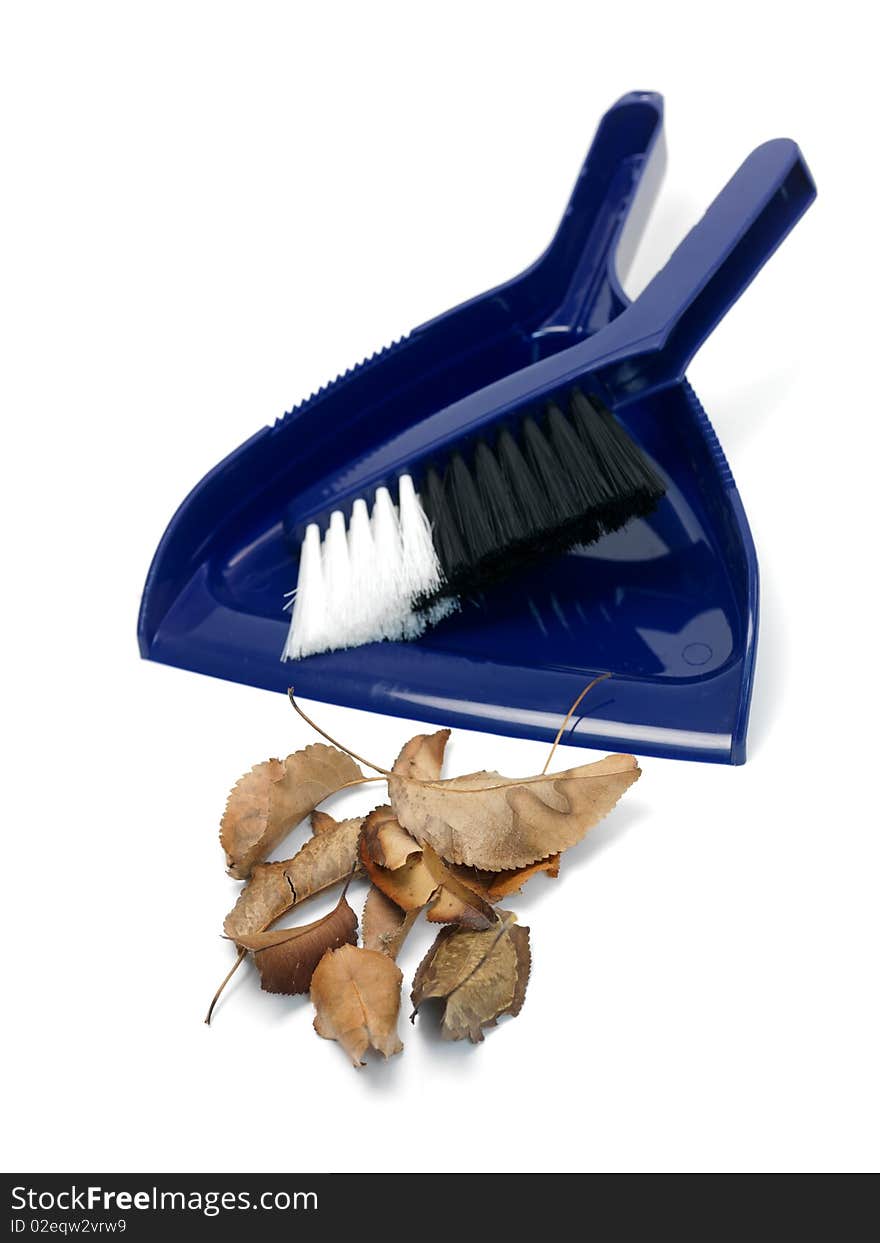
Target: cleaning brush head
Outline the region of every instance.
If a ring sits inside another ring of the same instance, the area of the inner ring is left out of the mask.
[[[308,527],[302,549],[299,575],[284,660],[380,640],[413,639],[471,598],[541,560],[594,541],[655,509],[666,487],[634,440],[597,397],[573,390],[564,401],[550,401],[541,412],[504,425],[491,440],[484,437],[452,454],[444,467],[428,463],[418,492],[409,473],[399,477],[397,506],[386,487],[378,487],[370,514],[364,497],[354,502],[347,530],[342,512],[333,512],[323,539],[315,522]]]

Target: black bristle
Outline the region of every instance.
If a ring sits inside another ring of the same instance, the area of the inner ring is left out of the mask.
[[[496,551],[507,549],[530,537],[531,533],[529,525],[524,516],[516,493],[503,472],[498,458],[486,442],[480,441],[475,449],[473,470],[475,482],[492,524],[496,542]]]
[[[449,464],[444,483],[449,509],[464,543],[468,564],[473,567],[494,554],[499,544],[492,525],[491,515],[461,454],[455,454]]]
[[[596,466],[596,470],[606,481],[610,495],[600,508],[601,521],[606,531],[617,530],[633,518],[644,516],[652,511],[665,492],[664,485],[650,466],[642,452],[611,412],[594,396],[587,398],[576,389],[571,398],[572,418],[582,440]]]
[[[533,418],[527,416],[522,425],[522,434],[525,458],[539,486],[547,497],[550,505],[551,519],[545,530],[548,534],[560,526],[568,527],[579,515],[577,492],[563,463],[558,459],[545,435]]]
[[[597,405],[577,390],[572,395],[571,408],[573,423],[597,470],[607,482],[610,497],[614,498],[631,491],[631,483],[625,460],[619,461],[621,456],[614,441],[607,443],[606,424]]]
[[[536,533],[551,528],[553,521],[553,513],[549,498],[531,470],[513,436],[507,428],[503,428],[499,434],[495,451],[505,480],[522,518],[525,539],[533,539]]]
[[[426,474],[421,495],[422,504],[432,527],[432,534],[435,550],[447,583],[442,594],[453,594],[455,590],[452,584],[468,566],[468,557],[460,531],[450,512],[442,480],[434,468],[430,468]],[[419,606],[431,601],[418,601]]]
[[[447,582],[441,595],[467,595],[515,574],[520,569],[599,537],[651,512],[666,489],[639,448],[611,412],[597,399],[574,390],[569,398],[570,415],[551,401],[540,423],[530,415],[521,420],[519,440],[506,426],[499,433],[494,447],[485,441],[478,442],[470,466],[461,453],[453,454],[442,481],[435,469],[428,469],[421,492],[424,506],[432,525],[434,545]]]
[[[559,407],[551,404],[547,412],[546,423],[548,438],[559,462],[564,464],[565,473],[577,497],[576,505],[578,516],[571,532],[579,543],[592,543],[605,531],[600,514],[611,498],[611,492],[603,474],[598,470],[585,445]]]

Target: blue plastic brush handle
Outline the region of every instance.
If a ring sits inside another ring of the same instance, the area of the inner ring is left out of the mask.
[[[618,399],[683,378],[686,368],[699,348],[784,239],[817,194],[813,180],[797,145],[786,138],[767,142],[753,151],[715,200],[699,223],[690,231],[669,260],[625,314],[603,333],[602,352],[613,351],[618,338],[624,351],[638,351],[645,356],[637,362],[633,360],[603,376]]]
[[[299,495],[288,513],[297,525],[326,518],[332,508],[347,509],[357,496],[369,496],[380,483],[392,483],[403,471],[418,473],[420,465],[484,430],[501,419],[580,383],[600,390],[616,406],[680,380],[692,356],[765,263],[815,197],[814,183],[797,145],[786,138],[768,142],[753,151],[639,298],[607,325],[588,339],[493,383],[412,426],[384,444],[380,450],[351,463],[343,474],[326,479]]]

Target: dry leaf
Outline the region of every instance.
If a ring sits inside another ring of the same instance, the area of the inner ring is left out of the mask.
[[[374,862],[381,867],[394,870],[402,867],[413,854],[421,854],[420,846],[407,831],[403,829],[389,806],[379,806],[372,811],[363,822],[363,848]]]
[[[294,708],[330,745],[316,744],[285,759],[258,764],[231,792],[220,830],[230,872],[248,881],[223,926],[240,950],[236,962],[215,996],[207,1022],[223,988],[248,951],[253,955],[265,991],[293,994],[310,990],[318,1035],[340,1042],[356,1067],[371,1047],[389,1057],[403,1049],[397,1030],[402,976],[394,960],[421,909],[430,922],[445,924],[416,972],[412,988],[413,1018],[427,998],[442,1002],[442,1036],[479,1042],[501,1016],[520,1013],[530,973],[529,929],[519,926],[514,915],[493,906],[540,871],[556,877],[561,855],[612,809],[641,774],[634,756],[612,755],[596,763],[531,778],[508,778],[486,771],[443,781],[441,773],[450,730],[413,737],[402,749],[390,773],[378,767],[388,785],[389,805],[378,806],[366,817],[338,822],[317,805],[336,789],[363,779],[355,759],[305,715],[290,694]],[[363,948],[357,947],[357,920],[344,893],[333,911],[310,924],[270,931],[269,926],[307,896],[348,879],[360,867],[372,880],[363,911]],[[293,858],[271,863],[263,861],[287,831],[311,812],[312,836]]]
[[[295,896],[286,876],[286,869],[293,860],[285,860],[274,863],[263,863],[255,865],[249,881],[244,885],[234,906],[224,919],[223,930],[226,935],[237,942],[239,938],[260,933],[294,906]]]
[[[237,782],[230,793],[222,820],[220,836],[230,874],[239,879],[247,879],[255,864],[263,860],[302,819],[333,792],[363,776],[357,764],[347,755],[333,747],[322,744],[313,744],[283,760],[271,759],[255,766]]]
[[[556,878],[559,873],[560,855],[552,855],[546,859],[522,868],[492,872],[452,864],[449,869],[469,887],[490,903],[495,903],[512,894],[520,891],[527,880],[539,872],[545,872],[549,877]]]
[[[431,923],[456,924],[462,927],[476,930],[488,928],[497,921],[497,915],[490,904],[451,873],[437,856],[433,854],[433,858],[442,870],[443,883],[439,886],[435,899],[428,905],[425,918]]]
[[[405,744],[393,766],[393,772],[401,776],[422,781],[434,781],[440,779],[445,749],[451,730],[443,729],[431,735],[417,735]]]
[[[394,820],[389,807],[379,807],[367,818],[360,845],[360,859],[374,886],[406,912],[415,912],[428,905],[427,919],[432,922],[445,923],[454,922],[470,928],[487,928],[496,918],[491,907],[484,899],[451,873],[436,853],[429,847],[421,848]],[[397,868],[381,867],[370,853],[367,825],[370,820],[386,828],[394,823],[394,841],[398,843],[404,838],[409,838],[409,845],[397,846],[397,855],[407,860]]]
[[[317,836],[336,827],[339,822],[332,816],[325,812],[318,810],[311,812],[310,825],[313,835]]]
[[[346,880],[357,863],[357,849],[362,821],[359,817],[338,822],[335,827],[307,840],[298,853],[291,859],[256,865],[250,878],[224,923],[225,934],[236,941],[263,931],[295,905],[313,894]]]
[[[636,759],[629,755],[611,755],[598,762],[533,779],[510,779],[493,772],[483,772],[424,785],[392,776],[388,782],[391,805],[400,822],[422,846],[431,846],[444,860],[491,871],[523,868],[569,848],[614,807],[620,797],[641,774]],[[415,738],[403,749],[414,748]]]
[[[505,1014],[518,1015],[523,1003],[530,970],[529,929],[516,924],[514,914],[504,911],[497,925],[485,931],[472,931],[451,927],[442,930],[416,972],[411,996],[415,1008],[413,1019],[424,999],[435,998],[445,1000],[441,1031],[444,1039],[469,1039],[474,1043],[483,1040],[483,1027],[494,1026],[498,1018]]]
[[[382,893],[375,885],[371,885],[366,898],[362,918],[362,931],[364,948],[376,950],[385,954],[395,960],[405,938],[418,916],[418,911],[404,912],[401,908]]]
[[[362,822],[361,816],[339,821],[335,828],[307,841],[300,850],[289,862],[285,873],[287,881],[293,892],[295,903],[300,903],[312,895],[344,880],[357,868],[357,848]]]
[[[311,984],[311,998],[316,1011],[314,1026],[319,1036],[339,1041],[356,1067],[364,1064],[363,1055],[371,1046],[387,1058],[401,1051],[403,1047],[397,1032],[402,974],[390,957],[378,951],[345,945],[324,955],[314,972]]]
[[[322,918],[309,924],[259,933],[240,939],[239,946],[251,951],[261,979],[261,986],[265,991],[289,995],[308,992],[314,971],[324,954],[345,944],[355,945],[357,938],[357,918],[343,895],[334,909]]]
[[[362,835],[359,848],[361,863],[374,885],[405,911],[417,911],[425,905],[437,889],[438,881],[426,862],[422,849],[413,841],[414,850],[403,865],[393,870],[382,867],[371,857],[366,840]]]

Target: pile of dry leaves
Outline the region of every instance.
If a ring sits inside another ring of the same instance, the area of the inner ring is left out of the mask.
[[[283,760],[271,759],[246,772],[230,793],[220,829],[229,874],[246,882],[223,928],[239,950],[233,972],[248,953],[256,964],[264,991],[286,994],[310,992],[318,1035],[339,1041],[357,1067],[370,1046],[387,1057],[402,1050],[397,1028],[403,976],[394,959],[420,911],[429,922],[443,926],[415,974],[410,993],[415,1012],[430,997],[443,1003],[442,1032],[445,1038],[481,1041],[483,1028],[522,1008],[530,970],[529,929],[518,924],[513,913],[497,906],[537,872],[558,875],[560,856],[610,811],[641,773],[634,756],[618,755],[556,773],[544,774],[520,780],[485,771],[453,778],[440,778],[449,730],[413,737],[387,771],[336,744],[302,713],[291,696],[295,709],[333,745],[313,744]],[[338,821],[316,808],[335,792],[372,781],[386,782],[389,800],[364,817]],[[272,930],[276,921],[312,895],[338,885],[345,887],[334,910],[315,922]],[[291,859],[263,862],[293,828],[310,814],[312,835]],[[371,882],[361,921],[362,944],[358,945],[358,920],[346,898],[348,879],[364,872]],[[356,760],[379,774],[365,778]]]

